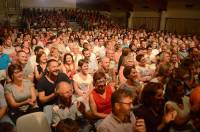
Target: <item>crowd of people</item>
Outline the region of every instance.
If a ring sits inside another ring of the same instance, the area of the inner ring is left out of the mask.
[[[198,132],[200,128],[200,41],[197,35],[182,35],[160,31],[150,32],[143,29],[125,29],[115,24],[110,20],[97,12],[70,10],[53,10],[25,9],[23,19],[27,25],[26,29],[22,30],[15,28],[4,28],[2,34],[0,44],[0,123],[3,129],[8,122],[14,127],[18,118],[26,114],[38,111],[43,111],[53,131],[60,132],[75,132],[79,131],[84,132],[94,131],[101,132]],[[68,22],[73,20],[78,22],[83,26],[78,32],[69,27]]]

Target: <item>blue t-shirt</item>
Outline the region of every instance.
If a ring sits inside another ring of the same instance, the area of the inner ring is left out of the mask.
[[[6,54],[2,54],[1,56],[0,54],[0,70],[4,70],[7,69],[9,63],[11,63],[10,57]]]

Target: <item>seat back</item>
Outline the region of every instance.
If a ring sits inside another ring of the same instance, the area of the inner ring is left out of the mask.
[[[42,112],[34,112],[36,113],[32,113],[19,117],[16,122],[16,128],[17,132],[51,132],[51,129],[46,118],[45,114]]]

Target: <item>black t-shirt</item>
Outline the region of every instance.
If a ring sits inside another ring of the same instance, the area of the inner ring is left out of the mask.
[[[43,92],[43,91],[45,92],[45,96],[47,96],[53,93],[54,93],[56,85],[60,82],[63,81],[70,82],[69,78],[65,75],[67,74],[61,73],[59,73],[56,81],[54,82],[56,83],[53,83],[49,82],[45,75],[44,74],[40,80],[39,80],[37,85],[38,91],[39,92]],[[57,99],[56,98],[44,104],[43,106],[47,105],[51,105],[56,103]]]

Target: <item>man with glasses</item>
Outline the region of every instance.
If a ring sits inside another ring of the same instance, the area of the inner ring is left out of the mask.
[[[128,91],[130,90],[122,89],[118,89],[113,93],[111,97],[112,113],[107,116],[101,123],[98,127],[97,130],[97,132],[136,132],[134,131],[140,132],[144,132],[146,131],[145,128],[144,120],[142,119],[138,119],[137,121],[134,115],[131,111],[132,107],[132,92]]]

